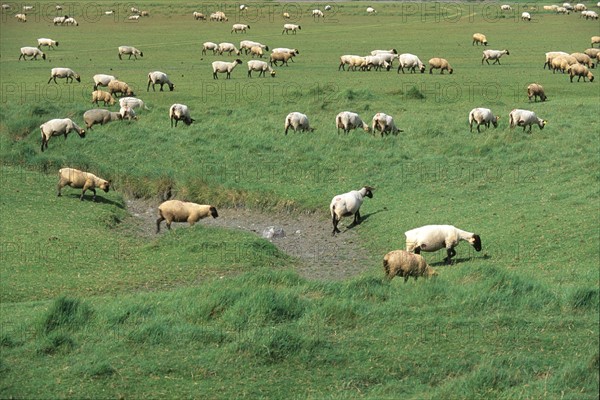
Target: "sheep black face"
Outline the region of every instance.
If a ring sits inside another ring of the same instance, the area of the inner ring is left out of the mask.
[[[366,191],[365,196],[369,198],[371,198],[373,197],[373,193],[371,192],[375,189],[369,186],[365,186]]]
[[[469,241],[473,246],[477,252],[481,251],[482,247],[480,236],[476,234],[474,234],[472,238]]]
[[[210,207],[210,210],[209,208],[212,217],[217,219],[218,215],[217,211],[215,207]]]

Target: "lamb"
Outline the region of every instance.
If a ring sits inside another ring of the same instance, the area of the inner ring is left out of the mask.
[[[202,205],[190,202],[185,202],[177,200],[167,200],[159,205],[158,210],[159,217],[156,221],[156,233],[160,233],[160,225],[162,221],[166,220],[166,226],[170,231],[172,222],[188,222],[190,226],[192,226],[201,219],[211,216],[216,219],[219,216],[216,208],[211,205]]]
[[[506,50],[487,50],[483,51],[482,65],[484,61],[489,65],[489,61],[490,59],[494,60],[494,64],[500,64],[500,59],[504,54],[509,55],[510,55],[509,51],[505,49]]]
[[[52,136],[57,136],[64,135],[65,141],[69,132],[74,130],[78,133],[81,138],[85,138],[85,130],[81,128],[74,122],[68,118],[62,119],[53,119],[46,122],[40,126],[41,134],[41,152],[48,148],[48,142]]]
[[[39,49],[35,47],[31,47],[27,46],[25,47],[21,47],[20,50],[19,62],[23,57],[23,60],[27,60],[26,56],[31,57],[30,61],[31,60],[37,60],[38,55],[39,56],[44,60],[46,59],[46,55]]]
[[[226,42],[225,42],[218,44],[219,48],[219,54],[221,55],[225,52],[227,52],[230,56],[233,51],[236,55],[240,55],[240,51],[236,48],[234,44]]]
[[[127,83],[114,79],[116,80],[112,80],[107,84],[109,92],[111,95],[119,93],[126,96],[135,96],[134,92],[131,89]]]
[[[137,120],[138,118],[135,111],[134,112],[133,108],[128,105],[124,105],[120,107],[119,114],[121,115],[122,119],[133,120]]]
[[[370,132],[371,128],[361,119],[357,113],[346,111],[344,111],[339,113],[336,117],[336,125],[339,135],[340,129],[343,129],[344,133],[349,133],[349,131],[360,127],[366,132]]]
[[[533,111],[519,109],[515,109],[510,112],[509,117],[509,122],[511,130],[517,126],[523,126],[523,132],[528,125],[529,127],[529,132],[531,132],[533,123],[539,126],[540,130],[544,128],[547,123],[547,121],[537,117]]]
[[[17,22],[21,22],[23,23],[27,22],[27,18],[26,14],[22,13],[19,13],[15,15],[15,17],[17,20]]]
[[[148,92],[151,84],[154,92],[155,90],[155,84],[160,84],[160,91],[163,91],[163,87],[166,83],[169,88],[170,92],[174,90],[174,84],[169,80],[168,75],[162,72],[158,71],[148,72],[148,81],[147,90]]]
[[[390,280],[397,276],[403,277],[405,284],[411,276],[416,280],[420,276],[427,278],[438,275],[437,271],[436,271],[426,263],[425,259],[419,254],[410,253],[404,250],[397,250],[387,253],[384,257],[383,262],[384,270],[386,277]]]
[[[250,52],[252,57],[257,56],[261,58],[263,57],[264,53],[263,54],[263,49],[259,46],[253,46],[252,48],[251,46]]]
[[[129,60],[133,55],[135,60],[137,60],[137,56],[143,57],[143,52],[134,47],[128,46],[119,46],[118,49],[118,56],[121,61],[122,59],[122,55],[129,55]]]
[[[523,12],[521,16],[521,19],[524,21],[531,21],[531,16],[529,12]]]
[[[219,50],[219,45],[215,43],[211,42],[204,42],[203,45],[202,54],[206,54],[207,49],[208,50],[212,50],[213,51],[213,55],[217,53]]]
[[[100,178],[91,173],[82,171],[72,168],[61,168],[59,171],[59,181],[57,187],[59,198],[61,195],[61,189],[66,186],[69,186],[73,188],[83,188],[82,192],[80,196],[80,200],[83,201],[84,195],[88,189],[92,191],[93,195],[93,201],[96,201],[96,187],[104,191],[104,192],[108,192],[111,185],[111,181]],[[92,111],[98,111],[97,109]]]
[[[446,70],[451,74],[453,73],[453,69],[449,64],[449,63],[446,59],[442,58],[431,58],[428,62],[430,69],[429,73],[432,74],[432,70],[435,69],[440,69],[440,74],[443,74],[445,69]]]
[[[530,102],[533,96],[535,102],[536,101],[538,96],[542,102],[547,100],[547,96],[545,95],[544,88],[540,85],[536,83],[533,83],[527,86],[527,95]]]
[[[312,12],[313,19],[318,18],[324,18],[324,15],[322,11],[318,9],[313,9]]]
[[[289,53],[273,52],[270,56],[270,64],[273,65],[277,66],[277,62],[281,62],[287,66],[288,66],[288,60],[292,59],[295,55],[293,53]]]
[[[38,45],[38,49],[42,47],[40,46],[47,46],[50,48],[54,49],[55,45],[57,48],[59,44],[59,42],[48,38],[39,38],[37,39]]]
[[[176,103],[171,106],[169,110],[169,116],[171,123],[171,127],[177,126],[178,121],[182,121],[188,126],[195,121],[195,120],[190,117],[189,109],[186,105],[182,104],[178,104]],[[175,122],[173,125],[173,120]]]
[[[206,18],[204,14],[199,12],[193,12],[193,16],[195,20],[206,20]]]
[[[488,43],[487,39],[485,35],[480,33],[476,33],[472,35],[473,41],[472,45],[476,45],[475,44],[479,45],[480,43],[487,47]]]
[[[213,75],[213,79],[218,79],[217,73],[226,73],[226,79],[230,79],[231,72],[237,65],[242,63],[241,59],[237,59],[232,62],[216,61],[212,63]]]
[[[104,86],[104,87],[108,86],[109,82],[113,80],[118,80],[115,76],[103,74],[97,74],[93,76],[94,84],[94,90],[97,90],[99,86]]]
[[[404,68],[410,69],[411,73],[414,73],[416,68],[418,67],[420,72],[424,74],[426,67],[417,56],[409,53],[405,53],[400,55],[399,56],[399,62],[400,64],[397,71],[399,74],[401,69],[404,74]]]
[[[359,190],[355,190],[335,196],[330,203],[330,210],[332,218],[333,229],[332,236],[341,232],[338,228],[338,224],[342,217],[354,215],[352,226],[356,225],[360,223],[360,209],[365,197],[372,198],[374,188],[368,186],[364,186]]]
[[[104,125],[104,124],[113,121],[120,120],[124,117],[118,112],[112,112],[108,110],[104,109],[92,109],[86,111],[83,115],[84,122],[86,123],[86,127],[91,130],[93,125],[97,124]]]
[[[487,108],[473,108],[469,114],[469,118],[470,132],[472,132],[473,123],[477,123],[477,131],[480,132],[480,126],[483,125],[489,129],[490,123],[497,129],[499,116],[494,116],[491,110]]]
[[[234,24],[232,27],[231,33],[236,33],[240,32],[242,33],[246,33],[247,30],[250,29],[250,26],[245,24]]]
[[[594,44],[600,44],[600,36],[592,36],[591,39],[591,47],[594,47]]]
[[[406,251],[419,255],[421,251],[430,252],[434,252],[446,247],[447,255],[445,259],[447,264],[451,264],[451,260],[456,254],[455,247],[463,240],[469,242],[477,252],[481,251],[482,247],[480,235],[459,229],[451,225],[426,225],[405,232],[406,240]]]
[[[386,134],[392,133],[397,136],[398,132],[404,132],[397,128],[394,122],[393,117],[384,113],[378,113],[373,116],[372,122],[372,132],[379,131],[382,137]]]
[[[571,84],[573,82],[573,78],[578,75],[578,79],[577,81],[578,83],[583,76],[583,78],[585,83],[586,77],[591,82],[593,82],[594,78],[593,74],[589,71],[587,67],[581,64],[573,64],[568,67],[568,70],[570,77]]]
[[[269,72],[272,77],[275,77],[276,73],[269,65],[269,64],[263,61],[257,60],[251,60],[247,62],[248,68],[248,77],[252,78],[251,73],[253,71],[259,71],[259,77],[262,75],[264,78],[266,75],[266,71],[270,71]]]
[[[57,85],[56,78],[66,78],[66,83],[73,82],[74,79],[78,82],[82,82],[81,81],[80,75],[69,68],[51,68],[51,76],[49,80],[48,79],[48,84],[53,80]]]
[[[576,52],[577,53],[572,53],[571,56],[575,58],[577,62],[583,65],[585,65],[589,68],[593,68],[596,66],[595,65],[592,60],[587,54]]]
[[[292,31],[293,34],[296,34],[298,30],[301,30],[301,26],[300,25],[292,24],[284,24],[284,28],[283,29],[282,34],[284,33],[289,34],[289,31]]]
[[[111,94],[107,92],[100,90],[96,90],[92,92],[92,104],[100,105],[98,103],[99,101],[103,101],[104,105],[113,105],[115,104],[115,100]]]
[[[300,131],[301,132],[310,131],[308,132],[313,132],[314,128],[310,127],[308,117],[304,114],[297,112],[291,112],[286,116],[284,126],[285,130],[284,132],[286,136],[290,127],[296,132]]]

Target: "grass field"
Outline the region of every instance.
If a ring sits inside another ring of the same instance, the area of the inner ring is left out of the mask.
[[[145,397],[246,398],[597,399],[599,387],[599,201],[598,82],[569,82],[568,76],[543,69],[545,51],[584,51],[600,30],[597,21],[539,11],[543,3],[513,4],[514,12],[499,14],[499,3],[375,3],[376,16],[365,16],[366,2],[331,3],[334,10],[319,22],[308,15],[315,3],[255,3],[242,15],[234,2],[200,3],[194,8],[182,2],[151,1],[134,4],[152,15],[135,22],[125,20],[133,3],[69,2],[63,11],[80,21],[77,27],[52,26],[55,2],[37,2],[25,25],[13,18],[21,3],[1,15],[0,34],[0,398],[140,398]],[[153,237],[140,234],[139,223],[126,209],[127,199],[158,199],[170,188],[176,198],[214,205],[218,208],[239,207],[275,213],[309,213],[329,227],[327,206],[333,196],[369,184],[377,189],[361,210],[366,221],[354,229],[369,260],[360,276],[341,282],[306,280],[293,271],[298,261],[256,235],[198,224]],[[440,274],[434,280],[384,280],[380,261],[387,251],[404,247],[404,230],[431,223],[450,224],[481,234],[484,251],[477,253],[464,243],[457,248],[457,261],[449,268],[441,263],[442,253],[424,255]],[[48,151],[40,152],[39,125],[49,119],[70,117],[83,126],[82,113],[91,107],[92,75],[108,72],[131,84],[150,109],[138,111],[139,119],[97,126],[82,140],[75,134],[50,140]],[[237,58],[200,53],[203,41],[239,43],[242,38],[301,50],[294,63],[276,68],[276,78],[247,78],[245,62],[233,71],[231,79],[212,80],[211,61]],[[366,54],[377,48],[417,54],[426,64],[430,57],[447,57],[455,71],[452,75],[338,71],[340,54]],[[98,201],[78,201],[79,191],[67,188],[56,198],[57,169],[68,165],[114,180],[116,191],[98,193]],[[337,134],[334,115],[343,110],[357,111],[368,123],[376,112],[391,114],[404,133],[382,138],[359,131]],[[543,130],[534,127],[531,134],[508,129],[508,113],[515,108],[531,109],[549,122]],[[501,116],[498,128],[470,133],[466,117],[473,107],[488,107]],[[45,50],[47,61],[17,61],[21,46],[35,46],[38,36],[59,40],[58,48]],[[471,35],[485,32],[492,49],[510,49],[499,65],[481,65],[482,46],[471,46]],[[284,117],[293,110],[307,114],[316,132],[283,134]],[[156,69],[168,73],[175,86],[174,92],[146,92],[147,73]],[[196,123],[171,129],[167,110],[172,103],[187,104]],[[51,67],[70,67],[81,75],[81,83],[47,84]],[[194,21],[192,11],[210,13],[219,7],[231,17],[227,23]],[[545,86],[547,102],[528,102],[525,87],[534,81]],[[132,45],[143,51],[144,58],[119,61],[117,46]],[[295,35],[281,35],[284,10],[303,28]],[[248,34],[231,34],[232,22],[250,23]],[[525,24],[518,16],[532,6],[533,21]],[[105,9],[115,9],[115,16],[100,16]]]

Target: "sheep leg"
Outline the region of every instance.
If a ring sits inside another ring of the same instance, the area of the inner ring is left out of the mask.
[[[156,221],[156,227],[157,227],[156,231],[157,235],[160,231],[160,223],[166,218],[164,218],[161,213],[160,216]]]
[[[361,219],[360,215],[360,211],[358,209],[354,215],[354,219],[352,225],[353,226],[359,224],[360,224],[360,219]]]
[[[339,218],[338,220],[336,213],[335,215],[335,211],[332,216],[333,229],[332,236],[335,236],[336,233],[340,233],[341,232],[338,228]]]
[[[451,264],[451,258],[455,256],[456,255],[456,251],[452,248],[447,248],[447,257],[445,260],[446,264]]]

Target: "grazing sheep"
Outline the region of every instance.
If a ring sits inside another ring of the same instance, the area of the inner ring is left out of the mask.
[[[58,25],[63,25],[66,19],[70,17],[67,16],[61,16],[57,17],[54,17],[53,19],[53,23],[55,26]]]
[[[350,67],[352,63],[352,60],[356,58],[360,58],[360,56],[356,55],[344,55],[340,56],[340,64],[338,68],[338,72],[340,69],[345,70],[345,67],[346,63]]]
[[[554,74],[557,70],[561,70],[562,73],[568,72],[569,65],[578,64],[578,62],[576,58],[570,55],[566,55],[564,56],[560,56],[552,59],[552,66],[553,72]]]
[[[206,18],[204,14],[199,12],[193,12],[193,16],[195,20],[206,20]]]
[[[538,96],[542,102],[547,100],[547,96],[545,95],[544,88],[540,85],[536,83],[533,83],[527,86],[527,95],[530,102],[533,96],[535,102],[536,101]]]
[[[347,134],[351,130],[361,127],[366,132],[370,132],[371,128],[361,119],[357,113],[346,111],[344,111],[339,113],[336,117],[336,126],[339,134],[341,128]]]
[[[489,59],[494,60],[494,64],[500,64],[500,59],[504,54],[509,55],[510,55],[509,51],[505,49],[506,50],[487,50],[483,51],[482,65],[484,61],[489,65]]]
[[[122,81],[116,80],[111,80],[108,84],[107,86],[110,94],[116,96],[117,93],[120,93],[125,96],[135,96],[134,92],[131,89],[128,84]]]
[[[377,12],[374,8],[369,6],[366,10],[367,14],[369,14],[369,15],[377,13]]]
[[[217,73],[226,73],[226,79],[230,79],[231,72],[237,65],[242,63],[241,59],[237,59],[232,62],[216,61],[212,63],[213,75],[213,79],[218,79]]]
[[[143,17],[148,17],[150,16],[149,11],[145,10],[141,11],[140,15]]]
[[[383,261],[384,271],[387,278],[391,280],[396,276],[403,277],[406,284],[410,276],[416,280],[420,276],[427,278],[438,275],[437,271],[436,271],[426,263],[425,259],[419,254],[410,253],[404,250],[396,250],[390,252],[385,255]]]
[[[212,50],[213,51],[213,55],[217,53],[219,50],[219,45],[215,43],[211,42],[204,42],[203,45],[202,54],[206,54],[207,49],[208,50]]]
[[[171,127],[177,126],[178,121],[182,121],[188,126],[195,121],[190,116],[189,108],[185,105],[176,103],[171,106],[169,110],[169,116],[171,123]]]
[[[97,90],[99,86],[102,86],[107,87],[111,80],[116,80],[118,79],[114,76],[105,74],[97,74],[93,76],[94,84],[94,90]]]
[[[137,60],[137,56],[143,57],[143,52],[134,47],[128,46],[119,46],[118,49],[118,56],[121,61],[122,59],[122,55],[129,55],[129,59],[131,59],[131,56],[134,56],[134,59]]]
[[[26,14],[22,13],[18,13],[20,14],[16,14],[15,17],[17,19],[17,23],[18,22],[26,23],[27,22],[27,18]]]
[[[332,10],[332,6],[331,5],[327,5],[324,7],[325,11],[329,11]]]
[[[332,218],[333,229],[332,236],[341,231],[338,228],[338,224],[342,217],[354,215],[352,226],[356,225],[360,223],[360,209],[365,197],[372,198],[374,188],[369,186],[365,186],[359,190],[355,190],[335,196],[330,203],[330,210]]]
[[[310,131],[308,132],[313,132],[314,128],[310,127],[308,117],[304,114],[297,112],[292,112],[286,116],[284,126],[285,130],[284,132],[286,136],[290,127],[296,132],[300,131],[301,132]]]
[[[421,73],[424,73],[426,67],[417,56],[409,53],[399,54],[399,61],[398,74],[402,69],[402,73],[404,73],[404,68],[410,69],[411,73],[415,73],[415,69],[418,68]]]
[[[431,58],[428,62],[430,69],[429,73],[432,74],[432,70],[435,69],[440,69],[440,74],[443,74],[445,69],[446,70],[451,74],[453,73],[453,69],[449,64],[449,63],[446,59],[442,58]]]
[[[575,58],[577,62],[583,65],[585,65],[589,68],[593,68],[596,66],[593,62],[591,57],[586,54],[577,52],[576,53],[572,53],[571,56]]]
[[[135,7],[131,7],[130,9],[131,13],[135,14],[139,14],[140,13],[139,9],[138,9]]]
[[[133,109],[133,108],[127,105],[124,105],[120,107],[119,114],[121,115],[122,119],[133,120],[137,120],[138,118],[136,113]]]
[[[127,106],[131,107],[133,109],[137,108],[146,110],[150,110],[149,109],[145,104],[143,100],[133,97],[122,97],[119,101],[119,105],[122,107]]]
[[[224,22],[228,21],[228,19],[225,14],[225,13],[221,11],[217,11],[217,12],[211,14],[209,18],[210,21]]]
[[[261,43],[249,40],[243,40],[241,41],[240,42],[240,53],[243,49],[246,55],[247,54],[251,51],[252,46],[253,47],[259,47],[264,51],[269,51],[269,47],[268,46]]]
[[[524,21],[531,21],[531,16],[529,12],[523,12],[521,16],[521,19]]]
[[[65,141],[69,132],[74,130],[78,133],[81,138],[85,138],[85,130],[81,128],[74,122],[68,118],[62,119],[53,119],[46,122],[40,126],[41,134],[41,152],[48,148],[48,142],[52,136],[57,136],[64,135]]]
[[[77,26],[79,25],[77,21],[72,17],[67,17],[69,18],[65,18],[65,20],[61,23],[64,25],[69,26],[74,25],[72,26]]]
[[[487,47],[488,43],[487,39],[485,35],[480,33],[476,33],[472,35],[473,41],[472,45],[476,45],[475,44],[479,45],[480,43]]]
[[[573,11],[578,12],[586,11],[587,9],[587,8],[584,4],[580,3],[579,3],[574,6],[573,7]]]
[[[56,78],[62,79],[66,77],[66,83],[73,82],[74,79],[78,82],[82,82],[81,81],[80,75],[69,68],[51,68],[51,76],[48,81],[48,85],[52,80],[57,85]]]
[[[277,62],[281,62],[287,66],[288,66],[288,60],[292,59],[293,58],[295,54],[294,53],[290,53],[272,52],[270,56],[270,64],[273,65],[277,66]]]
[[[598,58],[598,57],[600,54],[600,49],[596,48],[589,48],[585,50],[584,53],[593,59],[594,58]]]
[[[324,15],[322,11],[318,9],[313,9],[312,12],[313,19],[318,18],[324,18]]]
[[[190,202],[184,202],[177,200],[169,200],[160,204],[158,208],[159,217],[156,221],[156,233],[160,233],[160,225],[162,221],[166,220],[166,226],[170,231],[172,222],[188,222],[190,226],[192,226],[201,219],[211,216],[216,219],[219,216],[216,208],[211,205],[202,205]]]
[[[509,125],[511,129],[515,128],[517,126],[523,126],[523,132],[528,125],[529,127],[529,132],[531,132],[533,123],[539,126],[540,130],[544,128],[547,123],[547,121],[537,117],[533,111],[519,109],[515,109],[510,112],[509,117]]]
[[[463,240],[468,242],[474,247],[477,252],[481,251],[482,247],[480,235],[459,229],[451,225],[428,225],[420,227],[405,232],[406,240],[406,251],[413,253],[418,254],[422,251],[429,252],[434,252],[446,247],[447,257],[445,260],[447,264],[451,264],[451,258],[456,255],[455,247]]]
[[[282,15],[283,18],[286,19],[290,19],[291,17],[289,13],[288,12],[284,12]]]
[[[594,78],[593,74],[589,71],[587,67],[581,64],[573,64],[568,67],[568,70],[570,77],[571,84],[573,82],[573,78],[578,75],[578,79],[577,81],[578,83],[583,76],[584,82],[585,82],[587,77],[587,80],[588,78],[590,82],[593,82]]]
[[[59,42],[48,38],[39,38],[37,39],[38,45],[38,49],[42,47],[43,46],[47,46],[50,48],[54,49],[55,45],[57,47],[59,46]]]
[[[236,33],[240,32],[242,33],[246,33],[247,30],[250,29],[250,26],[245,24],[234,24],[232,27],[231,33]]]
[[[92,130],[92,126],[96,124],[104,125],[106,123],[113,121],[121,120],[124,117],[118,112],[112,112],[108,110],[104,109],[92,109],[87,111],[83,114],[83,118],[87,128],[88,129]]]
[[[263,57],[264,53],[263,54],[263,49],[259,46],[253,46],[252,48],[251,46],[250,52],[252,57],[257,56],[261,58]]]
[[[560,57],[569,55],[568,53],[560,51],[551,51],[553,52],[549,52],[545,53],[546,60],[544,66],[544,70],[548,65],[548,69],[552,69],[552,63],[554,59]]]
[[[6,4],[2,4],[2,10],[5,10],[6,11],[10,9],[12,7],[10,6],[12,5],[8,4],[4,3]]]
[[[403,131],[397,128],[394,122],[393,117],[384,113],[378,113],[373,116],[372,122],[372,129],[373,133],[380,131],[382,138],[386,134],[393,133],[391,134],[397,135],[398,133]]]
[[[111,181],[100,178],[91,173],[82,171],[72,168],[63,168],[59,170],[59,181],[57,186],[58,196],[61,196],[61,189],[66,186],[78,189],[83,188],[80,198],[83,202],[84,194],[88,189],[92,191],[93,195],[93,201],[96,201],[96,188],[103,190],[104,192],[108,192],[111,185]],[[97,109],[92,111],[98,111]]]
[[[297,33],[297,30],[301,30],[301,26],[300,25],[290,24],[284,24],[282,34],[284,33],[289,34],[289,31],[292,31],[293,35]]]
[[[599,44],[600,46],[600,36],[592,36],[591,39],[591,47],[594,47],[594,44]]]
[[[365,59],[367,69],[370,70],[371,67],[375,67],[375,71],[378,71],[382,69],[382,68],[387,70],[385,71],[389,71],[391,68],[391,64],[384,59],[384,57],[378,55],[376,56],[368,56],[364,57]]]
[[[141,15],[132,15],[128,17],[128,20],[137,20],[135,21],[139,20],[140,16]]]
[[[262,75],[264,78],[266,75],[266,71],[270,71],[269,72],[272,77],[275,77],[276,73],[267,62],[262,61],[258,60],[251,60],[247,62],[248,68],[248,77],[252,78],[251,73],[253,71],[259,71],[259,77]]]
[[[389,51],[380,52],[378,51],[374,55],[372,51],[370,55],[378,57],[382,59],[387,62],[390,66],[390,69],[393,65],[393,60],[397,58],[397,54],[393,53]]]
[[[236,48],[234,44],[226,42],[225,42],[218,44],[219,48],[219,54],[221,55],[225,52],[227,52],[230,56],[232,52],[239,56],[241,52]]]
[[[39,56],[44,60],[46,59],[46,55],[41,50],[36,47],[32,47],[26,46],[27,47],[21,47],[20,50],[19,62],[23,57],[23,60],[27,60],[26,56],[31,57],[31,60],[37,60],[38,55]]]
[[[490,122],[496,129],[498,125],[498,120],[501,116],[494,116],[491,110],[487,108],[475,108],[470,111],[468,121],[469,119],[470,132],[472,132],[473,123],[477,123],[477,131],[480,132],[480,126],[483,125],[489,130]]]
[[[556,13],[559,14],[564,14],[568,15],[570,14],[570,10],[563,6],[564,7],[559,7],[556,9]]]
[[[148,74],[148,81],[147,90],[148,92],[151,84],[154,92],[155,90],[155,84],[160,84],[160,91],[164,91],[163,90],[164,83],[168,85],[170,91],[174,91],[174,84],[169,80],[168,75],[162,72],[158,71],[153,71]]]
[[[511,11],[512,9],[513,8],[509,5],[503,4],[505,5],[501,5],[501,7],[500,7],[502,11]]]
[[[115,100],[111,94],[107,92],[100,90],[96,90],[92,92],[92,104],[100,105],[97,102],[102,101],[106,107],[107,104],[108,105],[113,105],[115,104]]]

